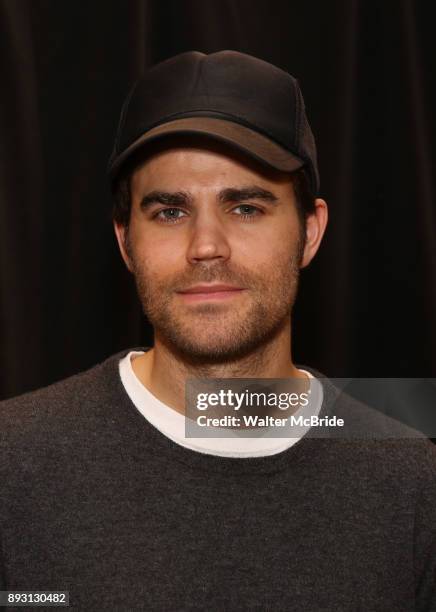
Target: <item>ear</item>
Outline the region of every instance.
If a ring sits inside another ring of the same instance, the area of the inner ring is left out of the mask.
[[[307,266],[313,258],[318,250],[327,225],[328,217],[328,209],[325,200],[318,198],[315,201],[315,211],[307,217],[306,228],[306,241],[300,268],[303,268]]]
[[[124,262],[130,272],[133,273],[133,268],[131,258],[131,251],[129,243],[128,231],[128,227],[125,226],[114,221],[113,224],[115,233],[121,254]]]

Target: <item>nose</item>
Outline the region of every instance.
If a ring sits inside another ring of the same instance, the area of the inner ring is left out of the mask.
[[[187,259],[191,264],[212,260],[227,260],[230,256],[230,246],[222,223],[217,214],[210,211],[201,211],[196,217],[191,227],[191,233],[187,253]]]

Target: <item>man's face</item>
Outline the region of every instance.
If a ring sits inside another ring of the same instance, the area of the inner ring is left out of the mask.
[[[134,172],[131,181],[132,206],[129,230],[125,237],[126,251],[123,255],[127,264],[134,275],[139,296],[144,312],[154,328],[155,336],[172,350],[195,362],[206,363],[221,363],[254,353],[290,324],[290,315],[296,295],[303,238],[290,176],[265,172],[242,156],[231,155],[220,146],[206,147],[198,146],[174,146],[156,153]],[[218,284],[232,285],[240,290],[211,295],[183,293],[196,286]],[[122,230],[116,230],[121,247],[123,243]]]

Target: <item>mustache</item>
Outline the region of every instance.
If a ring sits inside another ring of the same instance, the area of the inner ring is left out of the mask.
[[[247,286],[251,284],[256,283],[256,279],[255,275],[247,273],[246,270],[233,270],[229,268],[227,264],[223,265],[219,264],[208,265],[204,264],[199,264],[193,269],[188,270],[182,274],[178,274],[173,283],[171,283],[173,290],[178,291],[184,290],[187,286],[191,286],[195,284],[210,283],[217,283],[228,284],[238,286]]]

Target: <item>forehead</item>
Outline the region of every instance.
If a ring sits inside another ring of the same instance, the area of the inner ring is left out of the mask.
[[[253,183],[278,189],[289,189],[292,180],[289,174],[270,169],[245,154],[234,149],[228,145],[211,139],[192,137],[184,137],[161,142],[148,151],[144,152],[137,162],[132,174],[131,183],[132,192],[142,188],[172,187],[182,188],[207,187],[211,189],[221,187],[225,184],[240,185]]]

